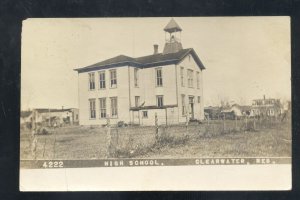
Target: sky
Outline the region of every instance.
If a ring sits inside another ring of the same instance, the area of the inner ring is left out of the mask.
[[[162,52],[165,41],[165,34],[163,29],[172,17],[163,18],[48,18],[41,19],[37,18],[24,20],[22,30],[21,65],[21,110],[37,108],[78,108],[78,75],[74,69],[87,66],[112,57],[123,54],[132,57],[138,57],[153,54],[153,44],[159,44],[159,52]],[[260,98],[264,95],[268,98],[279,98],[283,100],[291,100],[291,66],[290,17],[174,17],[175,20],[183,30],[181,34],[181,41],[184,48],[194,48],[199,57],[206,68],[203,72],[203,97],[205,106],[214,105],[219,105],[221,101],[233,102],[245,105],[251,104],[251,100]]]

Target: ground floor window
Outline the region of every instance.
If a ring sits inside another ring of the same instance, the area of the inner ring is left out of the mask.
[[[189,96],[189,104],[193,104],[194,102],[194,96]]]
[[[96,99],[91,99],[89,100],[90,110],[90,117],[91,119],[95,119],[96,117],[95,101],[95,100]]]
[[[148,111],[143,111],[143,118],[148,118]]]
[[[118,106],[117,97],[111,97],[111,117],[115,118],[118,117]]]
[[[106,118],[106,98],[101,98],[99,99],[100,111],[100,118]]]
[[[182,115],[184,116],[186,113],[185,100],[185,95],[183,94],[181,95],[182,109]]]

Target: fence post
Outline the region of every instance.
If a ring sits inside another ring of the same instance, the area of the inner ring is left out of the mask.
[[[262,123],[262,116],[261,115],[257,116],[259,117],[259,129],[262,129],[263,128]]]
[[[37,138],[35,134],[33,134],[31,141],[31,151],[33,159],[36,160],[37,156],[37,151],[36,153],[37,149]]]
[[[117,125],[116,130],[116,146],[118,146],[119,142],[119,127]]]
[[[208,115],[207,120],[207,124],[209,127],[209,122],[210,118]]]
[[[158,120],[157,113],[155,113],[155,142],[158,142],[159,137],[158,136],[159,127],[158,126]]]
[[[189,116],[190,115],[186,114],[186,122],[185,127],[186,125],[186,130],[184,134],[184,136],[187,136],[188,135],[188,131],[189,119],[188,121]]]
[[[109,158],[111,155],[111,132],[110,119],[108,114],[107,117],[107,124],[106,139],[106,158]]]
[[[223,117],[223,134],[225,131],[225,123],[226,117],[224,112]]]
[[[168,124],[167,109],[168,108],[165,108],[165,113],[166,117],[165,115],[166,123],[166,128]]]
[[[253,125],[253,129],[256,130],[256,117],[254,117]]]
[[[55,159],[56,153],[56,129],[54,132],[54,137],[53,150],[53,159]]]
[[[274,125],[274,118],[275,117],[271,116],[271,127],[275,126]]]
[[[43,159],[45,155],[46,145],[47,139],[45,138],[44,142],[43,151]]]
[[[246,126],[245,130],[246,128],[246,132],[248,129],[248,125],[247,116],[245,116]]]
[[[237,131],[237,116],[235,116],[235,131]]]
[[[36,160],[37,155],[36,150],[37,152],[37,135],[36,137],[37,131],[36,118],[36,114],[34,110],[33,111],[33,115],[31,119],[31,134],[30,138],[31,152],[33,159]]]

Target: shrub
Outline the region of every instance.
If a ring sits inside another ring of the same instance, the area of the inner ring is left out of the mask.
[[[127,127],[127,125],[124,121],[120,121],[117,123],[117,127]]]
[[[171,135],[171,131],[166,127],[163,127],[161,130],[161,134],[159,134],[159,136],[157,140],[154,144],[152,148],[159,148],[157,149],[167,146],[171,146],[171,147],[179,145],[183,145],[188,141],[189,137],[188,135],[183,136],[179,137],[176,137]]]
[[[43,135],[50,134],[51,133],[50,129],[49,129],[45,127],[41,127],[37,128],[37,134],[42,134]]]

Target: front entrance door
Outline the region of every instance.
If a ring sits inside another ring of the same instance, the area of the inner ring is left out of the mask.
[[[134,111],[132,112],[133,118],[133,124],[140,124],[140,120],[139,111]]]
[[[189,96],[189,113],[190,119],[194,119],[194,96]]]

